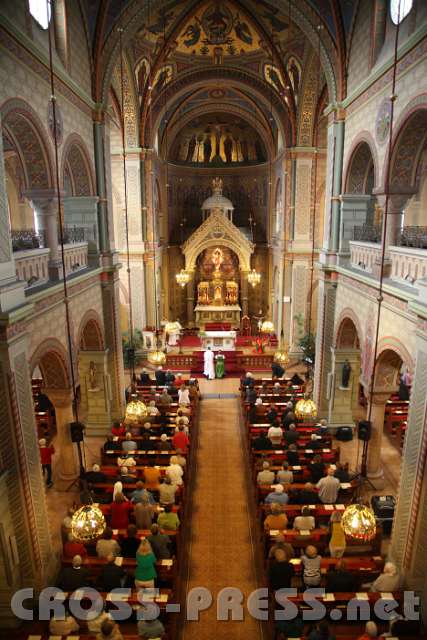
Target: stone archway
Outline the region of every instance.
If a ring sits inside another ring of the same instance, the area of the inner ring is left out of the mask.
[[[89,154],[83,140],[79,135],[74,133],[69,136],[65,141],[62,155],[61,170],[61,182],[64,188],[67,175],[71,189],[70,195],[76,197],[82,197],[94,195],[94,176]]]
[[[73,402],[73,394],[69,369],[67,352],[61,343],[55,339],[47,339],[39,346],[30,358],[30,370],[34,371],[37,365],[42,375],[43,383],[42,390],[54,407],[56,419],[56,435],[53,441],[56,452],[53,462],[54,477],[64,481],[75,479],[78,474],[78,462],[75,448],[71,440],[70,429],[70,423],[74,421]]]
[[[358,406],[361,355],[359,331],[353,318],[353,312],[349,309],[343,311],[338,320],[334,343],[332,350],[332,363],[329,392],[329,410],[328,414],[330,425],[353,425],[355,412]]]

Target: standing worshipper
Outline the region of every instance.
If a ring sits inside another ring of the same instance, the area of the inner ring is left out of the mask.
[[[52,477],[52,455],[56,452],[52,444],[47,445],[46,439],[42,438],[39,441],[40,458],[41,460],[43,475],[46,470],[47,477],[46,482],[47,487],[49,488],[53,486]]]
[[[214,356],[214,354],[209,346],[204,353],[204,375],[210,380],[215,379]]]

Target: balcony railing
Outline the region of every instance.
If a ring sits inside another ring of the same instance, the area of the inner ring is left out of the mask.
[[[381,226],[377,225],[371,225],[365,224],[361,226],[355,226],[353,236],[354,241],[358,242],[362,242],[381,243],[381,232],[382,234]]]
[[[22,250],[15,253],[14,256],[16,272],[18,279],[27,282],[27,288],[38,286],[45,284],[49,281],[49,273],[48,268],[50,249],[46,248],[37,248],[39,249]],[[87,242],[76,242],[70,244],[64,245],[64,256],[67,276],[88,267],[88,246]]]
[[[427,250],[407,247],[396,247],[389,247],[388,251],[391,261],[391,279],[402,282],[406,284],[414,284],[419,279],[427,276]]]
[[[406,247],[410,247],[423,249],[427,249],[427,226],[405,226],[402,230],[400,237],[398,241],[398,246]]]
[[[33,249],[47,248],[46,235],[44,229],[37,232],[33,229],[23,229],[21,230],[11,230],[13,252],[22,251],[27,251]],[[85,242],[96,241],[96,229],[89,227],[64,226],[63,231],[63,239],[65,245]],[[60,237],[58,237],[58,243],[60,243]]]
[[[373,272],[374,265],[381,259],[381,247],[378,243],[361,241],[350,241],[350,261],[352,267],[369,273]]]

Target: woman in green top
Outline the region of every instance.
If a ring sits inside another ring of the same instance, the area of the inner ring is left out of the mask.
[[[136,556],[135,585],[137,589],[144,588],[154,588],[154,581],[157,576],[156,567],[155,569],[156,558],[152,551],[151,545],[147,539],[142,539],[137,551]]]

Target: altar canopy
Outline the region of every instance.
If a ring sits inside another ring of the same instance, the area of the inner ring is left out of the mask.
[[[194,313],[196,325],[203,329],[207,322],[227,322],[239,327],[242,313],[247,315],[247,293],[242,296],[242,289],[247,290],[247,275],[250,269],[250,257],[254,250],[254,246],[242,232],[233,224],[231,214],[234,207],[230,200],[222,195],[222,180],[216,177],[213,181],[213,194],[202,205],[204,222],[188,239],[182,247],[185,257],[187,271],[192,274],[195,287],[195,303]]]

